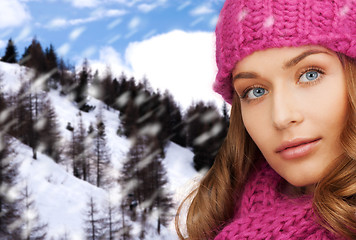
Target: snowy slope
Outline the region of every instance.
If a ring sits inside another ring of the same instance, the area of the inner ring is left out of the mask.
[[[3,91],[6,92],[16,92],[20,88],[21,82],[25,79],[31,78],[33,76],[31,70],[25,67],[21,66],[17,64],[11,64],[0,62],[0,79],[2,79],[3,83]]]
[[[15,142],[16,160],[21,163],[19,170],[22,178],[28,185],[34,199],[39,214],[42,221],[48,223],[48,236],[56,237],[62,235],[67,232],[71,239],[83,239],[83,223],[82,219],[84,210],[89,196],[93,196],[97,202],[103,202],[108,195],[104,190],[97,188],[86,182],[76,178],[70,174],[66,172],[64,168],[56,164],[53,160],[42,154],[38,154],[38,160],[32,159],[32,150],[28,147],[18,142]]]
[[[86,182],[76,178],[68,171],[64,165],[58,165],[50,158],[42,154],[38,154],[38,160],[32,160],[32,150],[18,141],[14,141],[14,147],[16,154],[16,160],[21,164],[19,170],[23,181],[27,183],[34,197],[41,219],[48,224],[48,236],[56,238],[65,233],[72,239],[84,239],[83,230],[83,212],[89,196],[93,196],[99,205],[103,206],[105,201],[108,197],[108,193]],[[191,181],[197,174],[192,165],[193,153],[189,150],[181,147],[173,143],[169,143],[166,150],[166,158],[163,160],[167,170],[169,183],[168,186],[171,192],[174,193],[174,199],[178,202],[187,194]],[[130,146],[130,141],[125,138],[119,137],[116,133],[119,123],[118,116],[119,112],[111,109],[107,110],[100,101],[94,99],[90,99],[89,104],[95,106],[95,110],[89,113],[82,112],[82,117],[86,130],[90,123],[95,123],[95,117],[98,113],[99,109],[102,108],[104,121],[106,126],[107,142],[111,157],[112,163],[115,169],[119,170],[125,158]],[[58,121],[63,139],[70,140],[70,133],[66,128],[68,121],[73,126],[77,126],[79,119],[78,114],[78,110],[74,104],[66,98],[60,95],[58,91],[52,90],[49,94],[49,98],[56,112]],[[15,64],[9,64],[0,62],[0,74],[4,91],[16,91],[19,87],[22,80],[30,77],[31,72],[26,69]],[[167,229],[163,229],[162,234],[158,236],[155,232],[147,232],[151,239],[176,239],[173,224]]]

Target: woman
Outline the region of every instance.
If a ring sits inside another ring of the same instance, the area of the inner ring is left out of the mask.
[[[299,1],[275,0],[226,0],[216,28],[216,53],[218,72],[214,88],[232,106],[229,132],[212,167],[195,191],[190,194],[178,210],[176,225],[180,239],[185,239],[181,230],[186,228],[186,237],[191,240],[202,239],[356,239],[356,0],[303,0]],[[182,205],[192,198],[185,224],[183,228],[180,219]]]

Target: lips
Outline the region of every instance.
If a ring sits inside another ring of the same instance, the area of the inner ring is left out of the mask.
[[[275,151],[276,153],[280,154],[283,158],[288,159],[300,158],[308,154],[313,151],[318,144],[320,142],[321,138],[316,138],[312,139],[296,139],[282,143]]]

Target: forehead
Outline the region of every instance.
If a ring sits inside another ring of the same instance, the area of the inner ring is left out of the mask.
[[[324,47],[320,46],[302,46],[300,47],[292,47],[274,48],[270,48],[265,50],[257,51],[248,56],[241,60],[237,63],[234,70],[248,68],[257,66],[256,63],[258,63],[258,65],[263,64],[280,63],[286,63],[290,60],[305,52],[324,52],[336,56],[334,52]]]

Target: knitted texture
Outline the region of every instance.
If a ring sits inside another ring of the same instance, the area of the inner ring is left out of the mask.
[[[312,207],[312,196],[309,195],[297,198],[291,198],[276,191],[281,180],[280,176],[264,162],[260,168],[250,179],[246,185],[240,203],[233,219],[215,238],[215,240],[243,240],[245,239],[258,240],[272,239],[277,240],[318,240],[345,239],[336,236],[317,223],[317,218],[314,213]]]
[[[334,51],[342,53],[352,58],[356,58],[356,0],[226,0],[220,14],[216,29],[216,59],[218,71],[214,84],[213,89],[223,97],[227,102],[231,104],[233,95],[232,78],[231,73],[237,62],[254,52],[260,50],[287,46],[292,47],[311,45],[317,45],[325,47]]]

